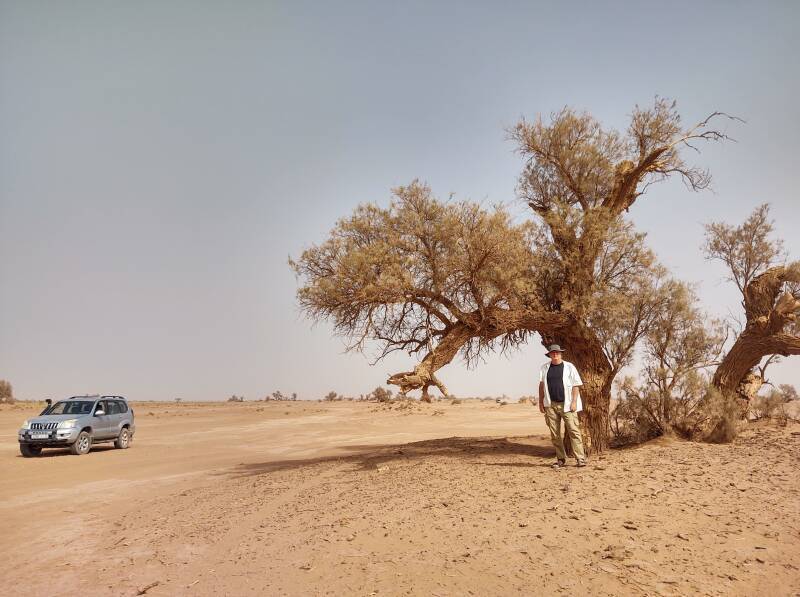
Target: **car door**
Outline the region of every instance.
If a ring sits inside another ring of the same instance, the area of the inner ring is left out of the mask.
[[[120,403],[116,400],[106,400],[109,409],[107,413],[109,416],[109,435],[113,437],[118,436],[119,432],[122,415],[121,414]]]
[[[108,413],[108,406],[107,401],[103,400],[97,402],[94,413],[93,421],[94,437],[98,439],[108,438],[111,432],[110,425],[110,416]],[[103,414],[98,416],[97,412],[103,412]]]

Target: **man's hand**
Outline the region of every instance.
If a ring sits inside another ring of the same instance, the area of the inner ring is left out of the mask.
[[[541,399],[539,402],[539,408],[540,412],[544,414],[545,412],[545,408]]]
[[[570,405],[570,412],[576,412],[577,410],[577,399],[575,398],[573,398]]]

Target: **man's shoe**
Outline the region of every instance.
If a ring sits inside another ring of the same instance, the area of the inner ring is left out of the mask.
[[[583,467],[587,466],[587,464],[585,460],[578,460],[577,463],[577,467]]]
[[[562,468],[566,466],[566,462],[563,460],[558,460],[550,466],[554,469],[558,469]]]

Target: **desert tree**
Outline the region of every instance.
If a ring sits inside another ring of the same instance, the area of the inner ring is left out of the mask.
[[[726,267],[729,280],[734,283],[741,294],[745,320],[732,345],[722,359],[714,374],[713,385],[725,394],[749,400],[757,393],[764,381],[766,368],[778,356],[800,355],[800,330],[797,319],[800,309],[800,262],[787,262],[782,240],[773,238],[774,227],[769,217],[769,205],[760,205],[739,227],[717,222],[706,225],[706,240],[703,248],[708,259],[720,261]]]
[[[601,450],[608,444],[608,408],[614,376],[630,361],[633,349],[654,315],[658,264],[624,215],[651,185],[676,175],[692,190],[706,189],[710,181],[708,173],[684,162],[682,151],[696,148],[699,141],[721,141],[726,135],[710,126],[718,112],[689,128],[682,125],[674,104],[658,98],[650,109],[634,108],[626,133],[605,129],[590,115],[565,109],[552,115],[549,123],[521,121],[509,132],[525,162],[517,190],[534,217],[517,223],[503,207],[484,209],[470,202],[443,202],[434,198],[429,188],[417,181],[394,190],[394,198],[387,209],[373,204],[358,206],[353,215],[339,221],[326,241],[308,249],[290,263],[301,281],[298,298],[302,309],[313,319],[327,319],[353,350],[363,350],[369,341],[378,341],[378,360],[397,350],[421,357],[414,369],[389,376],[388,383],[398,386],[402,394],[419,388],[427,401],[431,385],[449,394],[436,372],[460,353],[469,365],[477,363],[488,351],[513,349],[538,332],[544,343],[557,342],[569,348],[568,358],[578,366],[584,380],[585,424],[591,449]]]

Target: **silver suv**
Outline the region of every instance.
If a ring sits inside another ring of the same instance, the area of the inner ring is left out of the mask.
[[[79,455],[88,453],[94,443],[113,442],[116,448],[125,449],[130,446],[135,432],[134,413],[123,396],[77,396],[57,402],[44,410],[39,416],[26,420],[19,431],[18,437],[21,454],[25,457],[39,456],[43,448],[69,447],[72,454]]]

